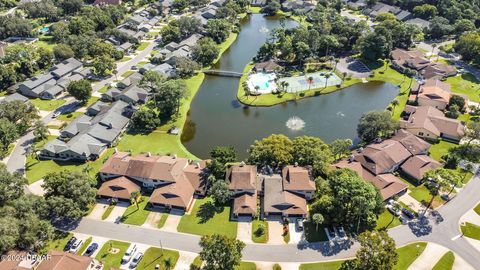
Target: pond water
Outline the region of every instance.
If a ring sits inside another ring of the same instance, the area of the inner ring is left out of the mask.
[[[211,149],[215,146],[222,145],[234,145],[242,159],[247,156],[246,151],[253,141],[274,134],[284,134],[291,137],[302,135],[318,136],[328,143],[337,138],[348,138],[355,139],[358,120],[364,112],[386,108],[390,102],[398,94],[398,88],[392,84],[377,82],[355,85],[333,93],[287,103],[270,107],[246,107],[237,101],[236,96],[239,80],[238,78],[212,76],[207,75],[191,105],[190,111],[182,135],[182,142],[189,151],[200,158],[207,158]],[[293,27],[297,23],[293,21],[283,21],[273,18],[266,18],[259,14],[253,14],[243,23],[241,31],[237,40],[223,55],[215,68],[225,70],[241,72],[267,38],[270,30],[280,26]],[[305,122],[292,128],[291,123],[297,123],[301,121]],[[290,128],[286,126],[289,120]]]

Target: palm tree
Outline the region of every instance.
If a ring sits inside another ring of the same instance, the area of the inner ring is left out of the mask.
[[[136,206],[138,211],[139,209],[138,201],[137,201],[140,194],[138,191],[135,191],[130,194],[130,198],[131,202],[133,202]]]
[[[285,82],[285,92],[287,92],[289,84],[288,82]]]
[[[392,109],[392,116],[394,112],[397,105],[398,107],[399,103],[397,99],[393,99],[391,103],[393,108]]]
[[[118,82],[118,76],[117,78],[118,71],[119,70],[115,69],[111,72],[115,75],[115,78]]]
[[[436,45],[438,44],[434,43],[430,46],[432,46],[432,49],[431,54],[429,58],[431,58],[433,56],[435,48],[438,46]]]
[[[335,58],[334,61],[335,62],[334,71],[336,70],[337,66],[338,62],[339,64],[339,59],[337,58]]]
[[[34,129],[33,133],[36,141],[39,141],[47,139],[47,138],[50,133],[47,127],[43,121],[37,121],[36,123],[35,121]]]
[[[327,73],[323,76],[325,76],[325,89],[327,86],[328,80],[331,76],[331,74],[329,73]]]
[[[385,65],[384,73],[386,71],[390,63],[390,59],[388,58],[387,57],[384,61]]]
[[[164,261],[165,269],[168,270],[172,267],[172,262],[170,257],[166,258]]]
[[[255,88],[257,95],[260,88],[260,86],[256,85]]]
[[[316,226],[316,231],[318,231],[318,225],[323,223],[324,222],[324,218],[322,214],[318,213],[314,213],[316,214],[313,214],[312,219]]]
[[[313,78],[311,75],[310,78],[309,76],[307,80],[309,84],[309,91],[313,82]]]

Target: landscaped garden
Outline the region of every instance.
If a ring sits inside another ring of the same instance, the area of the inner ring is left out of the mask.
[[[160,269],[174,269],[179,257],[179,252],[177,251],[152,247],[144,253],[144,257],[136,268],[138,270],[149,270],[158,269],[155,265],[160,265]]]
[[[130,243],[118,241],[110,240],[105,243],[95,258],[103,264],[103,269],[108,270],[112,268],[119,268],[121,265],[121,260],[124,254],[130,245]]]
[[[269,238],[268,222],[258,219],[254,219],[252,223],[252,241],[255,243],[267,243]]]
[[[215,206],[211,198],[205,198],[203,199],[197,199],[190,214],[186,214],[182,217],[177,229],[179,232],[188,233],[199,235],[209,235],[216,234],[225,235],[229,237],[235,238],[237,234],[237,222],[230,220],[230,206],[218,207]]]

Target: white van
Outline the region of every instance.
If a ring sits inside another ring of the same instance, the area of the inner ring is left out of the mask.
[[[131,260],[132,256],[135,252],[137,249],[135,243],[134,245],[130,245],[129,247],[122,258],[122,264],[126,264],[127,263]]]

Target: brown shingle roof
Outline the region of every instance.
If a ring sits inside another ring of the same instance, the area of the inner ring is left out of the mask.
[[[265,178],[264,183],[265,187],[264,192],[264,212],[269,213],[280,213],[284,215],[306,215],[308,211],[307,210],[307,204],[305,198],[294,194],[288,191],[283,191],[282,184],[282,179],[279,177],[268,177],[270,178]]]
[[[302,167],[294,166],[285,166],[282,170],[283,185],[283,189],[289,191],[309,191],[316,190],[315,183],[311,178],[309,172],[306,168]]]
[[[132,181],[125,177],[122,176],[117,178],[104,182],[97,191],[97,195],[102,196],[127,200],[131,198],[131,193],[138,191],[140,191],[140,187]]]
[[[400,142],[412,155],[425,154],[427,153],[431,145],[429,143],[405,130],[401,129],[399,129],[391,139]]]
[[[152,194],[149,200],[150,203],[158,204],[168,206],[172,206],[187,209],[193,199],[194,189],[190,183],[186,178],[182,178],[176,182],[164,185],[155,189]]]
[[[202,194],[200,195],[205,195],[206,191],[207,177],[206,165],[206,161],[201,161],[197,163],[193,163],[189,165],[183,170],[186,178],[188,179],[190,183],[197,193]]]
[[[435,169],[441,167],[442,165],[438,162],[430,157],[426,155],[419,155],[409,158],[401,167],[402,171],[403,171],[412,177],[418,180],[422,180],[424,176],[427,171]]]
[[[439,110],[433,107],[427,106],[423,106],[415,107],[407,105],[405,110],[411,112],[407,121],[401,121],[401,126],[406,129],[415,128],[419,128],[424,129],[438,136],[445,134],[449,136],[459,138],[464,136],[464,125],[458,120],[445,117],[443,113]]]
[[[362,153],[355,155],[355,160],[361,163],[363,167],[367,169],[375,175],[387,172],[397,165],[401,163],[411,156],[411,154],[400,142],[393,140],[389,139],[378,143],[374,143],[366,146]]]
[[[229,182],[229,189],[234,190],[251,190],[256,189],[256,178],[257,170],[256,166],[250,165],[235,165],[230,167],[227,171],[227,175],[226,177]]]
[[[255,65],[255,69],[258,71],[262,71],[263,70],[267,72],[271,72],[279,68],[280,66],[274,60],[270,59],[270,60],[263,62],[258,63]]]
[[[89,268],[93,260],[89,257],[76,255],[70,253],[55,251],[50,251],[49,254],[51,257],[51,259],[42,261],[36,269],[37,270],[85,270]]]
[[[257,209],[257,193],[256,190],[254,194],[247,193],[240,195],[234,198],[233,205],[233,213],[236,215],[256,215]]]
[[[117,152],[112,155],[102,166],[99,171],[101,173],[108,174],[125,175],[126,172],[128,168],[129,162],[131,158],[130,153],[126,152]]]

